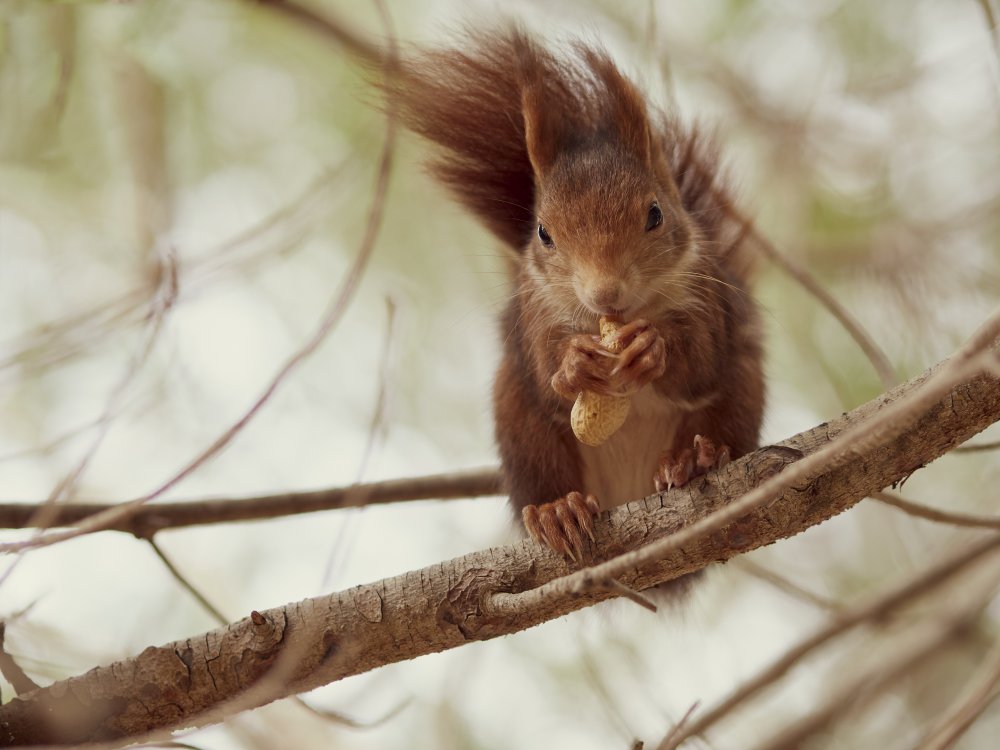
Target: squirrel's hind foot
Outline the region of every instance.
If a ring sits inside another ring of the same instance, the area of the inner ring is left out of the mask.
[[[529,505],[523,508],[522,517],[526,530],[534,540],[549,547],[558,553],[578,563],[582,560],[583,546],[583,533],[594,542],[593,516],[600,512],[600,505],[594,496],[576,492],[571,492],[559,499],[539,505]]]
[[[730,462],[730,449],[726,444],[718,445],[710,438],[700,435],[695,435],[692,448],[685,448],[678,452],[667,453],[661,458],[659,467],[654,477],[654,484],[657,491],[661,492],[685,485],[691,479],[723,467]]]

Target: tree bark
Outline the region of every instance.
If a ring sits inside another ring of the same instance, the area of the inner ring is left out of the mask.
[[[26,694],[0,707],[0,742],[9,745],[60,744],[142,737],[145,733],[208,724],[237,712],[388,664],[515,632],[616,595],[605,589],[576,594],[557,590],[521,609],[503,606],[503,595],[530,591],[571,571],[558,556],[527,540],[513,545],[485,550],[373,583],[257,613],[224,628],[143,651],[139,655]],[[653,586],[798,533],[848,508],[868,495],[897,482],[1000,419],[1000,381],[984,374],[957,386],[887,444],[860,452],[852,463],[822,473],[716,533],[683,546],[653,564],[622,576],[621,583],[638,590]],[[714,512],[804,455],[808,455],[921,385],[937,368],[931,370],[839,418],[741,458],[715,474],[668,493],[656,494],[603,514],[597,525],[596,544],[588,549],[592,560],[603,559],[640,547]]]

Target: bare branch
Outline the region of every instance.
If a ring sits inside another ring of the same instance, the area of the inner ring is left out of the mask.
[[[1000,683],[1000,640],[991,650],[982,667],[969,682],[966,688],[943,713],[942,717],[927,733],[921,742],[916,746],[916,750],[946,750],[954,745],[982,713],[1000,695],[995,691]]]
[[[392,56],[388,55],[372,41],[364,38],[359,32],[342,20],[334,18],[327,10],[321,15],[297,3],[287,2],[287,0],[256,0],[257,3],[283,15],[313,32],[317,33],[362,61],[382,67],[389,67],[394,64]]]
[[[232,713],[387,664],[520,630],[614,596],[597,588],[581,595],[560,585],[537,599],[516,593],[542,589],[567,572],[566,562],[553,553],[527,540],[514,545],[490,549],[352,589],[264,611],[209,633],[146,650],[132,658],[21,696],[0,707],[0,731],[14,743],[139,740],[144,732],[209,723]],[[1000,419],[1000,383],[990,376],[978,376],[940,392],[941,375],[956,372],[947,362],[846,415],[789,439],[779,446],[767,446],[686,487],[629,504],[602,515],[596,525],[596,544],[588,549],[598,559],[655,543],[656,538],[718,512],[733,498],[795,470],[797,465],[823,453],[826,446],[856,434],[856,424],[876,424],[900,402],[921,404],[922,416],[890,431],[864,433],[896,436],[891,442],[858,440],[850,462],[830,461],[782,490],[781,501],[759,506],[710,536],[698,535],[692,543],[668,548],[663,558],[622,572],[621,583],[639,591],[795,534],[846,509],[873,492],[904,477]],[[965,551],[985,555],[1000,545],[998,534]],[[50,720],[60,715],[77,719],[57,726]]]
[[[749,218],[731,206],[729,210],[734,218],[741,223],[746,237],[751,240],[761,253],[789,275],[828,310],[854,340],[873,366],[882,384],[883,388],[887,390],[896,385],[898,379],[889,359],[856,318],[828,292],[810,272],[791,257],[780,251],[770,239],[758,230]]]
[[[921,632],[911,637],[912,641],[889,658],[864,671],[839,689],[817,709],[779,732],[775,737],[759,746],[754,750],[799,750],[810,737],[821,731],[863,701],[867,704],[875,697],[894,685],[903,677],[926,664],[929,659],[939,655],[971,624],[971,615],[967,612],[958,618],[952,617],[944,623],[921,623]]]
[[[1000,530],[1000,517],[994,516],[985,516],[943,511],[907,500],[895,493],[887,491],[880,491],[870,495],[873,499],[901,510],[910,515],[928,520],[962,527]]]
[[[970,445],[965,445],[957,447],[951,452],[955,453],[967,453],[986,452],[1000,449],[1000,441],[991,441],[993,442],[988,442]]]
[[[703,733],[737,707],[775,683],[810,654],[848,630],[862,623],[877,621],[888,613],[937,589],[989,555],[995,555],[1000,543],[1000,535],[991,535],[958,555],[934,566],[919,576],[909,579],[902,584],[869,600],[842,611],[827,624],[792,648],[734,691],[722,701],[680,732],[672,732],[669,739],[660,743],[658,750],[674,750],[689,738]]]
[[[208,599],[205,595],[194,586],[179,570],[151,536],[147,541],[153,551],[176,581],[195,598],[202,607],[220,624],[224,625],[229,620]]]
[[[387,320],[378,369],[378,382],[376,398],[366,441],[356,479],[360,482],[364,476],[370,460],[375,450],[380,434],[385,430],[385,417],[393,340],[395,331],[397,304],[391,297],[386,297]]]
[[[130,515],[116,520],[104,528],[129,533],[141,538],[147,538],[161,530],[193,526],[263,519],[336,509],[403,501],[433,499],[443,500],[500,494],[502,490],[501,476],[495,467],[466,471],[357,484],[339,488],[247,498],[210,498],[176,502],[151,504],[139,508]],[[51,526],[73,526],[97,514],[103,514],[118,506],[113,504],[67,503],[55,507]],[[38,504],[16,503],[0,504],[0,528],[28,528]]]
[[[600,588],[627,599],[652,612],[658,611],[657,607],[652,600],[642,594],[634,589],[614,579],[610,579],[601,582]]]
[[[892,388],[899,380],[887,356],[850,312],[833,297],[816,279],[809,271],[789,256],[779,251],[772,242],[759,232],[752,230],[751,235],[762,253],[794,279],[820,302],[836,319],[859,346],[874,368],[884,389]]]
[[[736,565],[749,574],[769,584],[775,588],[793,597],[830,611],[838,611],[843,607],[837,602],[807,589],[768,568],[760,565],[745,556],[737,560]]]

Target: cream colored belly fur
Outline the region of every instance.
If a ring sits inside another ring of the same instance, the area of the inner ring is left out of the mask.
[[[633,395],[631,409],[624,425],[602,445],[595,447],[579,444],[583,467],[584,492],[596,496],[602,508],[607,509],[652,494],[655,490],[653,478],[660,458],[671,442],[678,420],[678,408],[655,393],[650,384]]]

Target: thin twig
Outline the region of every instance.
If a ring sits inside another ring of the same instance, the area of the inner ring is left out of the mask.
[[[356,57],[370,64],[374,64],[380,67],[389,67],[395,64],[394,56],[388,55],[375,43],[365,38],[356,30],[340,19],[335,19],[327,9],[321,15],[301,5],[283,0],[255,0],[258,4],[266,6],[272,10],[282,14],[308,29],[323,36]]]
[[[385,417],[392,348],[396,317],[396,305],[393,298],[386,296],[387,320],[378,370],[379,374],[376,399],[369,427],[368,435],[356,475],[356,482],[360,483],[364,477],[380,436],[385,432]],[[354,533],[360,514],[354,513],[345,518],[333,539],[324,569],[322,580],[322,589],[328,588],[333,575],[353,551]]]
[[[985,659],[985,663],[969,681],[966,687],[945,710],[940,718],[916,746],[914,750],[946,750],[953,746],[998,695],[996,689],[1000,682],[1000,640],[998,640]]]
[[[798,584],[766,567],[765,567],[744,556],[735,562],[736,567],[793,597],[799,599],[826,610],[835,611],[842,609],[842,605],[835,601],[804,588]]]
[[[13,353],[0,360],[0,371],[48,353],[41,363],[31,361],[35,368],[51,366],[91,351],[91,343],[121,331],[124,327],[148,320],[148,314],[142,314],[139,308],[147,297],[147,283],[112,300],[40,325],[19,336],[1,349],[14,349]],[[327,210],[333,179],[344,171],[346,159],[328,168],[287,204],[261,222],[214,247],[206,250],[186,263],[188,288],[195,288],[236,250],[254,241],[263,241],[269,234],[280,235],[283,244],[287,244],[289,237],[305,232],[305,228],[299,229],[299,224]],[[280,250],[274,242],[269,242],[252,257],[275,257]]]
[[[0,673],[12,686],[16,694],[27,693],[39,687],[24,671],[7,651],[5,646],[6,622],[0,620]]]
[[[901,510],[910,515],[932,521],[962,527],[1000,530],[1000,517],[994,516],[985,516],[943,511],[910,501],[894,493],[887,491],[872,493],[871,498],[883,503]]]
[[[316,717],[335,724],[353,729],[372,729],[387,723],[398,715],[412,703],[412,699],[406,699],[389,709],[379,717],[366,721],[359,720],[344,715],[338,712],[313,706],[299,696],[295,696],[294,701],[304,709]]]
[[[597,663],[590,649],[583,649],[578,657],[587,682],[593,691],[596,699],[603,709],[609,722],[615,726],[618,733],[625,738],[633,738],[637,735],[631,728],[623,712],[619,701],[620,695],[609,689],[607,682],[608,676],[607,671],[601,669],[601,665]]]
[[[861,623],[877,621],[889,613],[931,592],[950,581],[986,556],[995,552],[1000,545],[1000,535],[992,535],[966,549],[963,553],[937,564],[917,577],[910,578],[903,583],[873,598],[843,610],[815,633],[787,651],[691,724],[682,732],[674,733],[659,744],[658,750],[674,750],[689,738],[701,734],[746,701],[775,683],[807,656],[843,633]]]
[[[148,494],[90,516],[72,529],[41,535],[26,541],[0,544],[0,552],[10,552],[50,545],[107,528],[124,518],[143,505],[167,492],[201,467],[228,445],[259,412],[295,369],[316,351],[339,321],[353,297],[371,255],[381,223],[396,138],[396,121],[391,106],[387,115],[386,134],[378,167],[374,194],[364,234],[358,252],[346,277],[314,332],[304,345],[290,357],[244,414],[209,446],[172,477]]]
[[[985,452],[1000,449],[1000,441],[994,441],[990,442],[959,446],[953,449],[950,453],[970,453]]]
[[[388,385],[392,360],[392,352],[395,335],[397,304],[391,297],[386,297],[387,320],[378,370],[378,381],[376,397],[364,450],[356,478],[357,482],[361,482],[374,452],[379,435],[384,429],[384,425],[387,402]]]
[[[788,255],[780,251],[768,238],[758,231],[751,229],[751,236],[762,253],[789,275],[818,300],[836,319],[859,346],[874,368],[884,389],[892,388],[898,381],[894,368],[885,353],[852,314],[831,295],[808,270]]]
[[[973,615],[968,612],[957,618],[952,618],[944,624],[936,623],[914,638],[914,642],[892,657],[862,672],[838,690],[818,708],[806,716],[786,727],[770,740],[758,746],[755,750],[797,750],[805,746],[806,741],[838,719],[843,717],[863,699],[865,706],[869,706],[874,698],[893,686],[902,678],[925,665],[930,659],[942,654],[943,648],[951,644],[969,625]]]
[[[60,447],[92,429],[99,424],[99,418],[94,418],[85,423],[69,429],[44,443],[16,449],[8,453],[0,455],[0,463],[20,460],[33,455],[47,456]]]
[[[161,248],[156,251],[157,260],[162,264],[155,281],[155,291],[151,299],[146,318],[149,322],[149,330],[142,344],[130,360],[126,369],[114,386],[95,426],[97,431],[86,450],[73,468],[56,486],[45,501],[36,507],[35,515],[27,525],[44,529],[52,526],[52,519],[58,515],[57,507],[61,500],[74,494],[77,484],[109,432],[123,400],[144,365],[148,360],[158,340],[167,316],[176,301],[178,293],[178,281],[176,267],[176,254],[167,248]]]
[[[700,701],[695,701],[687,710],[683,715],[672,727],[668,733],[661,742],[661,746],[665,743],[669,743],[675,740],[679,735],[681,731],[685,730],[687,725],[694,713],[700,705]]]
[[[786,254],[781,252],[766,236],[755,227],[754,223],[720,195],[734,220],[741,224],[744,237],[752,241],[758,250],[789,275],[811,294],[828,310],[854,340],[873,366],[883,386],[887,390],[893,387],[899,380],[886,354],[849,311],[834,298],[806,268]]]
[[[220,625],[224,625],[230,621],[224,614],[209,601],[207,597],[186,578],[173,563],[152,536],[146,540],[156,555],[164,565],[175,580],[196,599],[199,603]]]
[[[112,300],[100,303],[91,308],[73,313],[61,318],[40,324],[4,343],[3,349],[10,353],[0,360],[0,371],[16,366],[24,366],[28,361],[35,367],[49,366],[91,349],[88,343],[113,330],[120,330],[125,320],[140,321],[139,308],[147,296],[145,286],[129,291]],[[76,336],[71,344],[64,339],[75,332]],[[40,363],[33,360],[47,354]]]
[[[175,305],[179,291],[176,253],[174,249],[154,242],[147,248],[153,260],[153,291],[144,320],[147,326],[146,335],[138,349],[130,358],[124,371],[112,387],[96,424],[96,431],[85,450],[71,470],[58,482],[44,502],[38,505],[29,525],[41,529],[50,528],[60,502],[75,494],[76,488],[110,431],[125,399],[156,346],[168,315]],[[22,558],[18,558],[0,577],[0,586],[7,581]],[[43,535],[40,531],[27,544],[40,540]],[[164,166],[160,165],[150,171],[162,170]],[[164,222],[168,219],[164,214],[158,220]]]
[[[633,602],[652,612],[657,612],[658,608],[652,600],[639,592],[615,579],[607,579],[594,587],[604,590],[612,592]]]

